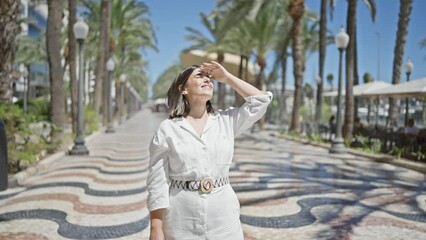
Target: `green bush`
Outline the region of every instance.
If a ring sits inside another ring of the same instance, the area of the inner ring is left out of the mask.
[[[426,159],[426,153],[424,153],[421,149],[417,150],[419,151],[413,152],[410,154],[418,161],[420,161]]]
[[[30,100],[28,103],[27,110],[28,108],[28,113],[30,113],[35,116],[36,116],[36,121],[49,121],[50,119],[50,113],[51,105],[48,100],[47,100],[43,98],[38,98],[36,99]]]
[[[322,135],[316,134],[310,134],[309,136],[308,134],[308,139],[312,141],[321,143],[324,142],[324,141],[321,136]]]
[[[99,124],[99,118],[96,112],[90,107],[86,106],[85,109],[84,117],[85,121],[85,129],[84,127],[85,132],[84,135],[89,135],[94,132],[98,130]]]
[[[400,147],[397,147],[395,145],[389,153],[392,155],[396,156],[398,160],[399,159],[400,159],[404,151],[404,148]]]
[[[10,104],[0,104],[0,115],[5,124],[6,130],[6,136],[8,144],[7,148],[8,150],[8,167],[9,173],[15,173],[22,170],[20,162],[28,163],[24,165],[28,165],[37,160],[37,156],[44,150],[48,151],[52,151],[52,148],[56,149],[59,145],[50,143],[46,139],[42,138],[38,142],[30,141],[30,136],[34,135],[34,132],[30,129],[29,124],[45,118],[43,111],[38,111],[38,113],[42,113],[42,115],[35,115],[30,111],[26,114],[24,114],[23,110],[18,104],[14,105]],[[44,104],[40,103],[40,107]]]

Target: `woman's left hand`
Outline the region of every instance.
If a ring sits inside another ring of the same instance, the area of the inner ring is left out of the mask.
[[[226,81],[229,77],[230,73],[221,65],[218,63],[214,61],[211,61],[211,63],[202,63],[200,69],[208,74],[212,80],[216,80],[219,82],[226,82]]]

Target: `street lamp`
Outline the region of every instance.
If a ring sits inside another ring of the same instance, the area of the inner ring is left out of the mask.
[[[83,108],[83,79],[84,75],[83,68],[83,48],[84,42],[88,34],[89,28],[87,24],[80,18],[73,26],[73,31],[78,43],[79,49],[79,68],[78,91],[78,95],[77,118],[77,134],[75,139],[73,148],[69,151],[70,155],[85,155],[89,154],[89,152],[85,145],[83,134],[84,129]]]
[[[127,75],[125,74],[121,74],[120,77],[120,119],[119,123],[121,124],[123,123],[125,119],[124,112],[124,90],[127,77]]]
[[[410,79],[410,75],[414,68],[414,64],[412,63],[410,59],[409,58],[405,65],[405,70],[407,77],[407,81],[408,83]],[[405,125],[407,128],[408,123],[409,111],[409,99],[408,96],[405,100]]]
[[[108,107],[108,123],[107,128],[105,132],[108,133],[114,133],[115,131],[113,127],[112,113],[113,109],[112,105],[111,86],[112,79],[115,66],[115,62],[112,57],[107,61],[106,66],[106,68],[108,72],[109,76],[107,83],[108,104],[107,109]]]
[[[335,38],[335,43],[339,51],[339,73],[338,86],[337,111],[336,136],[333,140],[331,147],[329,151],[331,153],[345,153],[346,151],[343,140],[342,135],[342,119],[341,115],[342,105],[342,58],[343,52],[346,48],[349,42],[349,36],[345,31],[343,26],[338,33]]]

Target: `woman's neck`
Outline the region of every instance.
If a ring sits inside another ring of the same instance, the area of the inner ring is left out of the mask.
[[[188,116],[193,118],[196,119],[200,119],[208,115],[206,103],[202,104],[198,103],[200,104],[190,104],[191,108],[189,114],[188,112]]]

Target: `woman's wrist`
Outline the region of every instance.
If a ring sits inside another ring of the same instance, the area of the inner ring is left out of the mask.
[[[150,240],[164,240],[164,234],[162,229],[160,228],[161,229],[155,228],[151,228],[150,236]]]

